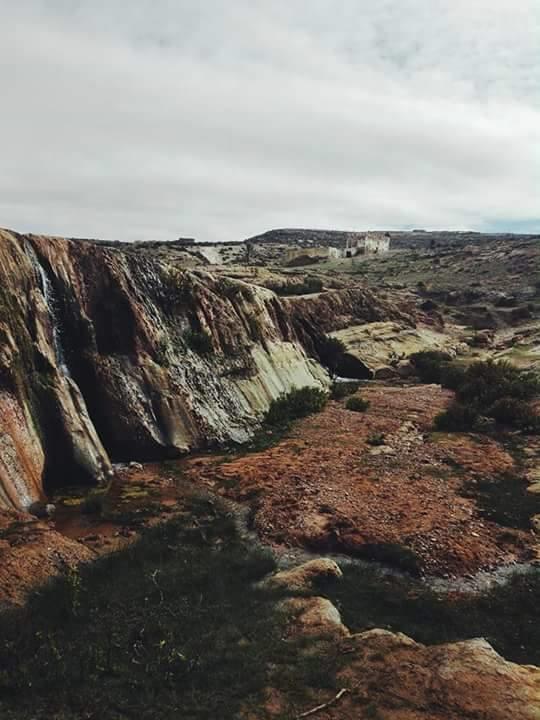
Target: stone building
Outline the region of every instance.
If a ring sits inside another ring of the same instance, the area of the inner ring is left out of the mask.
[[[368,232],[362,235],[351,236],[347,237],[346,246],[343,252],[343,257],[350,258],[358,255],[371,254],[380,254],[388,252],[390,247],[390,237],[389,233],[372,232]]]

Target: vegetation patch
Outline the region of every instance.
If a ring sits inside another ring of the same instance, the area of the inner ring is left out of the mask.
[[[368,436],[366,442],[370,445],[375,447],[379,446],[383,446],[385,443],[386,437],[384,433],[373,433]]]
[[[331,394],[332,399],[336,400],[340,400],[355,394],[360,388],[360,383],[356,382],[335,382],[332,387]]]
[[[322,591],[340,610],[344,622],[354,633],[376,628],[383,628],[407,634],[417,641],[429,645],[481,637],[486,638],[501,655],[514,662],[540,664],[540,625],[538,621],[538,599],[540,591],[540,570],[533,570],[525,575],[515,575],[505,586],[498,586],[480,595],[464,596],[435,593],[415,579],[380,573],[377,569],[351,564],[342,567],[344,574],[343,581]]]
[[[302,388],[296,388],[272,401],[269,409],[264,419],[264,425],[269,426],[277,426],[286,425],[293,421],[317,412],[321,411],[325,405],[328,399],[328,394],[324,391],[317,387],[306,386]]]
[[[346,346],[340,339],[328,336],[323,336],[323,338],[317,342],[316,349],[321,363],[329,370],[332,375],[336,375],[343,363],[343,361],[346,351]]]
[[[540,379],[535,373],[523,371],[506,361],[481,361],[473,363],[466,368],[450,362],[444,354],[432,351],[414,354],[411,359],[422,382],[435,382],[456,392],[456,399],[452,405],[435,419],[435,429],[443,431],[477,431],[490,428],[490,422],[527,432],[540,432],[540,417],[528,402],[540,394]]]
[[[463,495],[474,499],[482,515],[486,518],[502,526],[527,530],[531,528],[530,520],[536,514],[540,513],[540,496],[527,492],[528,485],[527,481],[510,474],[505,474],[500,477],[491,479],[483,479],[467,482],[464,486]]]
[[[366,412],[370,405],[369,401],[363,398],[355,396],[348,399],[345,405],[346,409],[355,412]]]
[[[9,720],[25,720],[38,717],[68,720],[90,716],[107,720],[136,717],[145,720],[184,718],[194,720],[236,717],[242,706],[260,707],[262,691],[270,684],[285,688],[290,672],[278,673],[271,668],[287,666],[295,669],[295,679],[301,684],[308,679],[318,683],[312,668],[317,656],[306,660],[295,643],[283,643],[284,619],[275,611],[275,595],[257,589],[253,584],[276,567],[272,554],[244,541],[237,533],[232,517],[222,508],[211,506],[202,498],[193,498],[189,515],[146,531],[139,542],[125,550],[69,573],[35,594],[26,608],[0,616],[0,716]],[[332,666],[326,663],[326,683],[331,682]]]

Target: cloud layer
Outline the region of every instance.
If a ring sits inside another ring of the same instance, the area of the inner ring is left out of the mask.
[[[128,4],[101,0],[83,4],[70,0],[2,0],[0,32],[0,82],[3,98],[0,120],[0,225],[58,234],[126,239],[169,239],[188,234],[203,240],[236,240],[272,227],[370,228],[439,227],[540,231],[540,7],[538,0],[455,0],[451,3],[434,0],[240,0],[183,0],[133,0]]]

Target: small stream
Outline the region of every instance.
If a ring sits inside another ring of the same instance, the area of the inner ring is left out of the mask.
[[[71,374],[66,361],[62,340],[61,326],[58,317],[58,301],[54,287],[49,277],[47,272],[31,244],[27,241],[26,249],[34,268],[39,276],[40,282],[40,287],[48,312],[52,333],[53,346],[57,367],[61,375],[71,378]]]
[[[278,553],[274,550],[279,568],[284,570],[323,556],[332,559],[345,571],[350,568],[379,576],[383,580],[387,581],[391,580],[404,581],[416,586],[441,595],[452,594],[471,596],[477,596],[511,583],[517,576],[534,575],[540,572],[540,568],[534,563],[516,562],[487,570],[482,570],[463,576],[444,577],[433,575],[427,575],[417,578],[403,571],[376,561],[370,561],[342,554],[314,552],[301,548],[291,548]],[[261,544],[257,533],[249,527],[249,509],[242,505],[231,500],[220,497],[219,501],[232,512],[239,535],[253,544]]]

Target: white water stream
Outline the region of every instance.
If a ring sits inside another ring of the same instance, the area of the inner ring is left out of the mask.
[[[64,349],[62,343],[60,324],[59,324],[57,307],[58,303],[53,285],[45,269],[39,259],[33,247],[27,242],[27,250],[33,265],[39,275],[40,281],[40,287],[48,312],[52,333],[53,347],[57,366],[60,374],[67,377],[71,377],[70,371],[65,359]]]

